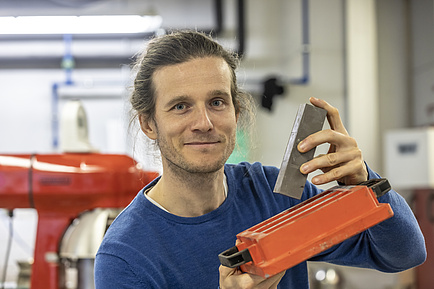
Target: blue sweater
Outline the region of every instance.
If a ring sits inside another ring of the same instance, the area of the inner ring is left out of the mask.
[[[228,184],[228,196],[224,203],[214,211],[199,217],[187,218],[173,215],[162,210],[149,201],[141,190],[128,207],[117,217],[108,230],[97,254],[95,264],[95,279],[96,289],[117,288],[218,288],[219,276],[219,265],[218,254],[235,245],[236,234],[306,199],[318,194],[320,190],[307,181],[301,201],[272,192],[279,172],[277,168],[263,166],[259,163],[242,163],[238,165],[224,165]],[[379,202],[389,202],[395,214],[395,216],[349,239],[314,257],[310,261],[325,261],[337,264],[377,269],[386,272],[398,272],[421,264],[425,259],[426,255],[424,239],[413,214],[403,198],[393,190],[379,198]],[[307,289],[309,285],[306,261],[288,270],[277,288]],[[369,178],[380,177],[369,169]],[[157,179],[146,187],[155,185]]]

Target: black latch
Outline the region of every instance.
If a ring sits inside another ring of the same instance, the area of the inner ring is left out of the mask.
[[[381,178],[377,179],[373,179],[363,182],[357,185],[365,186],[369,187],[376,195],[377,199],[378,198],[382,196],[386,193],[391,190],[391,186],[388,180],[384,178]]]
[[[227,267],[234,268],[252,261],[252,258],[250,252],[246,249],[239,251],[237,247],[235,246],[223,252],[218,255],[221,264]]]

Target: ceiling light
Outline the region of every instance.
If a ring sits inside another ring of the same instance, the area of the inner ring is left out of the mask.
[[[144,16],[136,15],[113,15],[107,16],[29,16],[7,17],[0,17],[0,35],[5,34],[9,35],[26,34],[112,34],[135,33],[147,33],[154,32],[160,28],[162,23],[161,15],[152,16],[148,15]]]

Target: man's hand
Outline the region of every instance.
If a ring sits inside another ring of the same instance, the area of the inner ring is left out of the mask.
[[[267,279],[265,279],[260,276],[252,274],[242,272],[236,268],[231,268],[221,265],[219,269],[220,275],[220,289],[236,289],[240,288],[245,289],[276,289],[280,281],[284,277],[285,271],[275,275]]]
[[[319,145],[325,143],[329,143],[330,147],[327,154],[318,156],[312,160],[303,164],[300,169],[303,174],[307,174],[318,169],[322,170],[323,174],[316,176],[312,179],[312,183],[319,185],[334,181],[338,181],[347,185],[354,185],[367,180],[368,174],[366,166],[363,159],[361,150],[358,148],[357,143],[354,138],[350,137],[342,122],[338,110],[323,100],[311,97],[310,102],[315,106],[325,109],[327,112],[327,118],[331,129],[318,132],[309,136],[298,144],[298,150],[301,152],[306,152]]]

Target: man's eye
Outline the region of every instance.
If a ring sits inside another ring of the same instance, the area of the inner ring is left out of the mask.
[[[176,104],[174,107],[175,110],[182,110],[186,108],[186,105],[181,103],[180,104]]]
[[[223,101],[221,100],[213,100],[211,103],[212,106],[216,106],[217,107],[222,105],[223,103]]]

